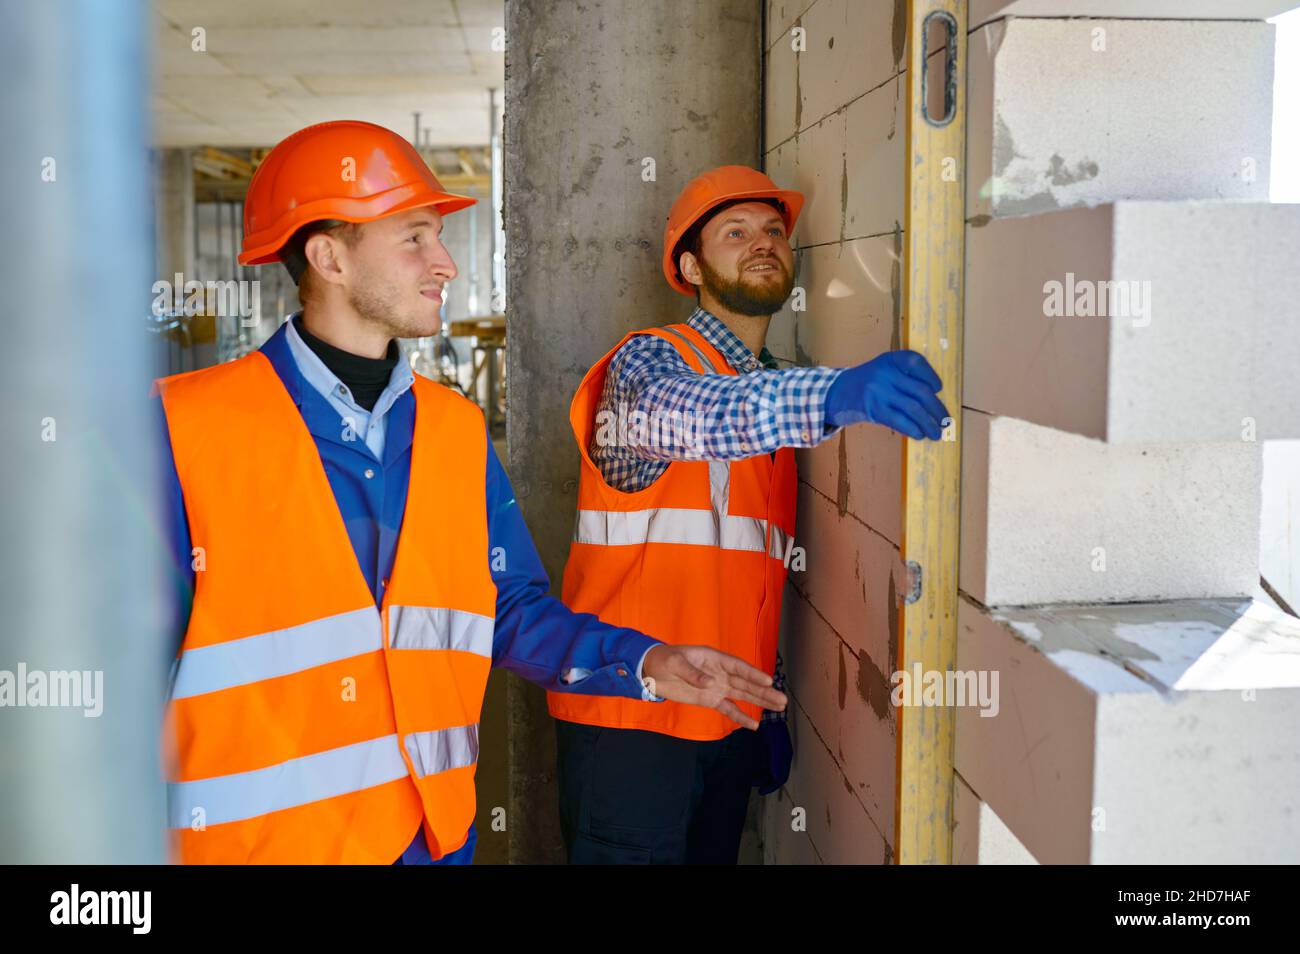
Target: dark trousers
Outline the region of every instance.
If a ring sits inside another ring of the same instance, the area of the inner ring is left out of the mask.
[[[689,741],[649,731],[595,727],[557,720],[558,780],[562,831],[570,864],[736,864],[759,747],[758,733],[739,728],[723,739],[710,742]]]

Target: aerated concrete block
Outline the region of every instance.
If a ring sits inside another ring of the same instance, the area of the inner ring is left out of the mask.
[[[1125,602],[1251,596],[1258,580],[1261,470],[1261,442],[1113,445],[1015,419],[967,410],[964,415],[960,588],[986,606],[1097,602]]]
[[[1278,598],[1295,610],[1300,612],[1300,441],[1270,441],[1263,444],[1263,476],[1261,484],[1262,507],[1260,549],[1260,572]]]
[[[1094,18],[1119,17],[1138,19],[1170,19],[1185,20],[1200,19],[1245,20],[1270,18],[1300,5],[1294,0],[971,0],[968,26],[974,28],[996,17],[1090,17]]]
[[[806,568],[801,571],[792,554],[789,579],[830,628],[841,637],[854,654],[865,654],[888,675],[896,611],[895,593],[907,589],[897,547],[849,513],[840,513],[834,501],[801,483],[794,545],[806,554]]]
[[[1300,267],[1300,205],[1216,202],[1122,202],[1111,205],[995,220],[967,230],[964,403],[969,407],[1117,443],[1291,439],[1300,437],[1300,389],[1294,381],[1300,363]]]
[[[799,248],[841,241],[843,234],[842,180],[844,175],[845,131],[844,113],[831,114],[766,152],[764,159],[765,172],[781,187],[804,192],[806,201],[793,234],[794,245]]]
[[[798,254],[797,286],[805,290],[802,312],[792,311],[793,296],[769,327],[768,348],[776,357],[802,365],[848,366],[867,361],[885,351],[899,347],[902,273],[902,233],[802,249]],[[798,451],[800,478],[895,544],[900,540],[900,500],[903,437],[880,425],[854,425],[811,449]]]
[[[1199,601],[987,611],[963,597],[959,608],[958,669],[999,675],[998,714],[988,718],[980,707],[957,707],[956,770],[1041,863],[1295,863],[1300,861],[1300,621],[1250,601]]]
[[[954,824],[952,838],[952,864],[981,865],[1037,864],[1036,860],[989,806],[976,795],[959,775],[954,775]]]
[[[764,119],[764,149],[769,151],[793,136],[798,130],[800,107],[800,92],[798,79],[799,55],[792,49],[788,36],[772,46],[765,54]]]
[[[783,605],[782,650],[787,691],[793,697],[834,757],[854,793],[874,819],[893,819],[895,799],[895,710],[890,701],[889,658],[876,658],[847,644],[794,588],[788,588]],[[885,588],[888,582],[876,580],[871,585]]]
[[[1135,20],[1057,20],[1011,19],[997,21],[972,33],[969,40],[967,217],[976,220],[1130,199],[1224,199],[1268,201],[1271,142],[1274,28],[1268,23]]]
[[[889,864],[890,850],[885,833],[892,832],[893,820],[872,818],[802,709],[792,704],[789,715],[789,727],[795,752],[788,790],[793,797],[768,817],[771,825],[783,827],[782,837],[787,840],[806,839],[811,845],[819,861],[829,864]]]
[[[800,55],[799,85],[802,95],[801,111],[804,123],[816,120],[848,104],[896,74],[904,65],[901,61],[905,45],[895,29],[896,10],[893,3],[864,3],[859,0],[819,0],[801,18],[806,48]]]
[[[769,47],[777,43],[813,4],[816,0],[767,0],[765,13],[767,26],[766,34]]]
[[[804,865],[819,864],[820,860],[806,830],[798,831],[794,825],[793,807],[801,803],[791,782],[760,800],[764,865]]]
[[[849,239],[865,236],[881,236],[897,231],[900,235],[905,216],[907,182],[905,172],[906,125],[907,109],[904,75],[899,74],[851,103],[846,108],[846,140],[841,198],[844,204],[844,236]]]

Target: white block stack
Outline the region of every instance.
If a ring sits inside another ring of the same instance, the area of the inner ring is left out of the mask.
[[[1274,28],[1252,19],[1278,14],[1296,3],[1141,0],[973,0],[970,44],[962,537],[958,669],[999,674],[998,714],[958,708],[958,861],[1157,862],[1300,861],[1300,624],[1292,617],[1249,600],[1259,583],[1262,441],[1300,438],[1300,267],[1300,206],[1268,205]]]

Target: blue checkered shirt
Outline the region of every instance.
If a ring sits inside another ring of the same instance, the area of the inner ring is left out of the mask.
[[[638,335],[629,340],[611,357],[596,419],[616,421],[641,411],[646,420],[689,420],[692,428],[656,428],[652,440],[639,441],[637,428],[620,428],[618,441],[598,441],[596,429],[588,452],[607,483],[619,491],[634,492],[650,486],[674,460],[740,460],[785,447],[812,447],[838,431],[825,423],[825,396],[842,369],[819,367],[777,368],[776,361],[764,347],[757,357],[720,319],[698,306],[686,323],[720,352],[737,375],[695,372],[670,342],[653,335]],[[773,681],[778,689],[784,689],[782,662],[778,655]],[[786,713],[763,712],[763,721],[784,721]]]

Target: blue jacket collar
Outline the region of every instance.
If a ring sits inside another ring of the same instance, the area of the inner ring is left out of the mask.
[[[311,388],[298,366],[287,340],[288,323],[286,320],[259,349],[270,362],[312,434],[342,444],[336,413],[326,399]],[[386,468],[412,445],[415,411],[413,389],[407,388],[385,415],[387,431],[384,445],[383,463]],[[310,391],[308,408],[304,409],[304,396]]]
[[[285,322],[267,339],[259,349],[270,362],[296,406],[301,409],[303,388],[305,383],[291,352],[286,337],[288,323]]]

